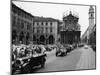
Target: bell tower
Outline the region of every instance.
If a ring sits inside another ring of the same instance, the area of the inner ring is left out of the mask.
[[[94,10],[93,6],[90,6],[89,11],[89,26],[92,27],[93,27],[94,23]]]

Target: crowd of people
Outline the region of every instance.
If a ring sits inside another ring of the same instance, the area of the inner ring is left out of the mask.
[[[33,44],[27,45],[22,44],[18,45],[14,45],[13,43],[12,48],[12,61],[16,59],[25,57],[29,57],[34,56],[32,57],[38,56],[45,53],[46,49],[44,46],[45,45],[31,45]]]
[[[65,48],[69,48],[69,47],[71,48],[73,48],[74,46],[73,47],[70,47],[71,45],[67,45],[68,47],[61,45],[60,43],[58,43],[52,46],[49,45],[42,45],[41,43],[40,45],[30,44],[29,45],[25,45],[25,44],[18,44],[18,45],[12,44],[12,61],[18,59],[18,58],[23,58],[23,57],[31,57],[32,56],[35,57],[40,55],[43,55],[46,51],[50,51],[53,50],[54,48],[56,48],[56,50],[64,49],[65,50]],[[64,48],[65,47],[65,48]]]

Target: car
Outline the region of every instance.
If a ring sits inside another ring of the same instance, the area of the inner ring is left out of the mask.
[[[85,45],[81,43],[77,46],[79,47],[83,47]]]
[[[37,50],[34,49],[36,49],[35,47],[32,51],[31,47],[25,47],[25,50],[22,49],[22,47],[19,49],[19,48],[15,50],[15,51],[19,50],[19,53],[17,51],[16,53],[14,52],[12,54],[12,59],[13,57],[12,62],[12,75],[18,74],[29,73],[33,71],[35,70],[33,69],[40,68],[41,68],[45,66],[46,56],[46,54],[45,53],[41,51],[41,52]],[[17,57],[16,55],[17,53]],[[17,58],[14,58],[15,57]]]
[[[56,51],[56,56],[66,56],[67,54],[67,50],[64,48],[58,48]]]
[[[43,68],[45,64],[46,58],[45,60],[46,54],[43,54],[35,57],[32,56],[32,57],[18,58],[17,61],[16,59],[12,65],[12,74],[14,75],[15,74],[19,74],[30,73],[34,71],[35,69],[39,68]]]
[[[72,45],[74,49],[77,48],[77,44],[74,44]]]
[[[67,52],[70,52],[74,49],[72,45],[66,45],[66,48]]]
[[[85,47],[83,48],[88,49],[88,46],[86,45],[83,46]]]

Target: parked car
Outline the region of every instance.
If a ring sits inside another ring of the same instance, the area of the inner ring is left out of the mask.
[[[46,54],[44,54],[39,56],[34,57],[30,57],[20,58],[14,61],[14,63],[12,65],[12,72],[13,74],[17,74],[30,73],[33,71],[35,70],[33,69],[40,68],[44,67],[46,59],[45,60]]]
[[[65,47],[61,47],[60,49],[59,46],[56,50],[56,56],[66,56],[67,55],[67,51]]]
[[[81,43],[77,45],[79,46],[77,47],[83,47],[85,45]]]
[[[77,48],[77,44],[73,44],[72,47],[73,45],[73,49]]]
[[[88,46],[86,45],[83,46],[85,47],[83,48],[88,49]]]
[[[74,49],[72,45],[66,45],[66,48],[67,52],[70,52]]]
[[[23,47],[17,48],[19,49],[15,48],[17,49],[13,51],[12,56],[12,73],[13,75],[23,73],[29,73],[33,71],[35,70],[33,69],[40,68],[44,67],[46,59],[45,60],[46,55],[42,50],[41,51],[39,46],[37,46],[32,49],[30,48],[32,47],[27,47],[29,46],[25,47],[25,50]]]

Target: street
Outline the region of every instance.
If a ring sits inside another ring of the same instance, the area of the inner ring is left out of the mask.
[[[89,46],[86,50],[83,46],[82,48],[78,48],[69,53],[67,56],[61,57],[56,57],[55,54],[55,50],[54,50],[47,54],[46,62],[45,67],[45,68],[40,69],[37,71],[35,72],[46,72],[49,71],[47,72],[54,71],[62,71],[67,70],[65,71],[72,70],[76,70],[80,69],[78,70],[87,69],[95,69],[95,52],[93,52],[93,51]]]

